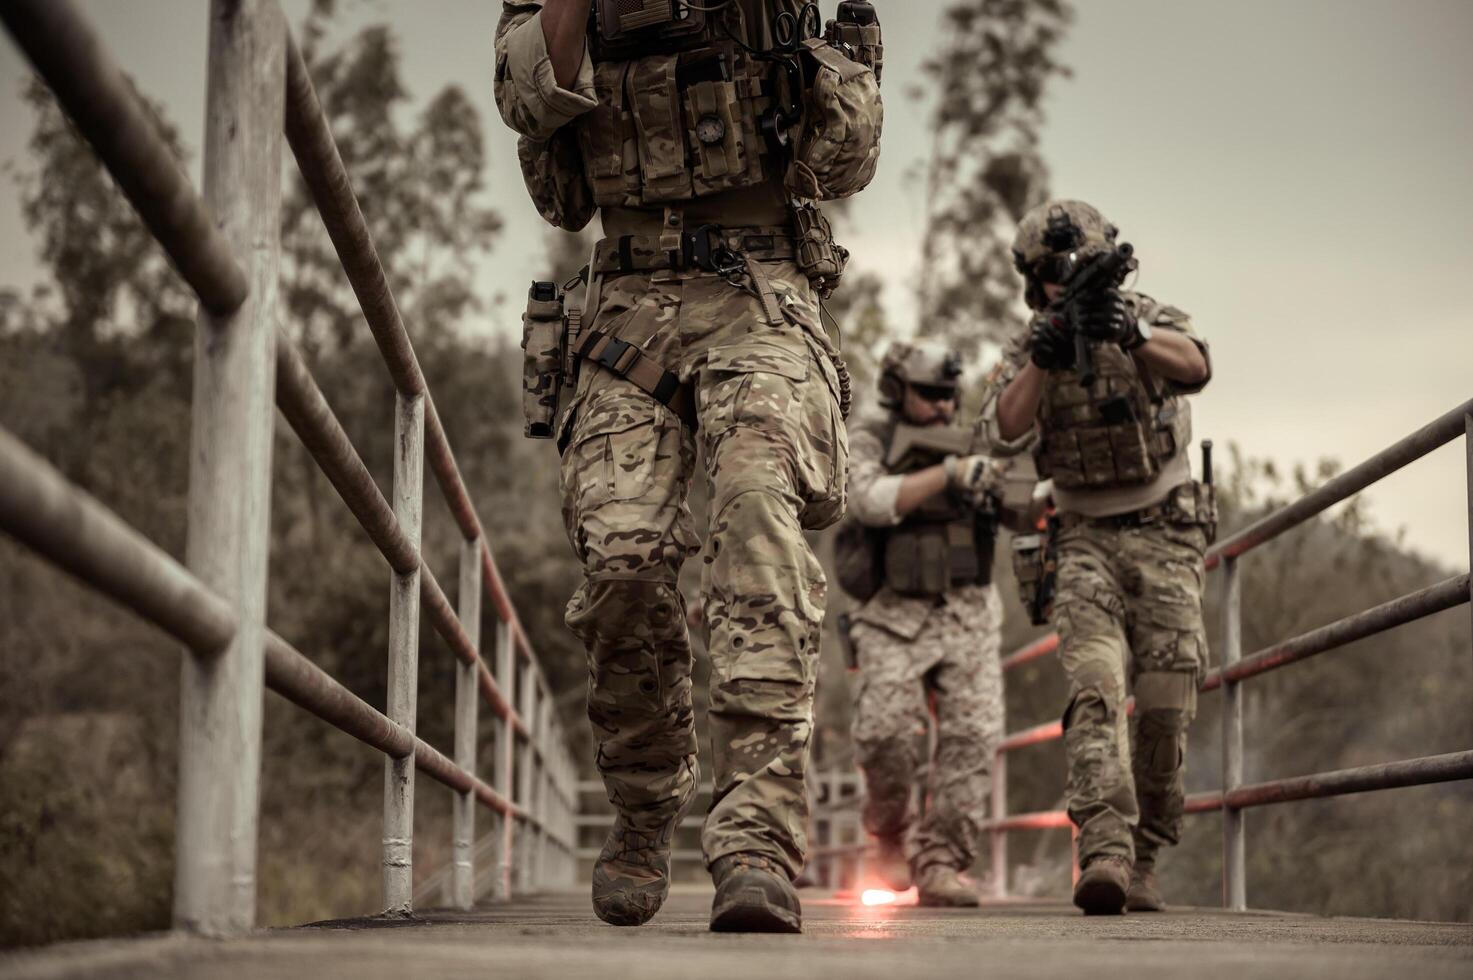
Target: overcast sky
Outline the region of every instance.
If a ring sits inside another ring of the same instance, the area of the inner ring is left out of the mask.
[[[1195,402],[1196,433],[1287,464],[1327,455],[1356,462],[1473,395],[1473,193],[1468,186],[1473,154],[1473,2],[1460,0],[1076,0],[1078,16],[1060,55],[1075,77],[1053,84],[1043,145],[1057,195],[1088,199],[1107,213],[1141,256],[1140,289],[1187,310],[1213,346],[1216,380]],[[389,20],[401,35],[406,79],[415,100],[427,99],[448,83],[461,85],[483,110],[490,140],[489,190],[508,227],[480,283],[484,294],[518,297],[540,269],[543,228],[523,192],[510,134],[499,123],[491,97],[492,34],[500,5],[490,0],[345,0],[346,24]],[[877,0],[886,28],[887,119],[880,173],[858,200],[848,239],[857,265],[883,272],[893,318],[906,322],[919,242],[918,194],[903,177],[927,144],[924,112],[903,99],[937,33],[942,0]],[[204,0],[88,0],[82,3],[117,59],[180,127],[198,180],[206,29]],[[1404,526],[1410,545],[1459,569],[1468,567],[1467,481],[1461,440],[1369,491],[1373,519],[1390,531]],[[0,159],[23,164],[30,119],[18,97],[26,69],[7,35],[0,43]],[[15,188],[0,186],[0,286],[28,286],[38,277],[34,248],[20,221]],[[514,329],[515,299],[484,324],[487,333]],[[307,0],[288,0],[282,5],[298,24]]]

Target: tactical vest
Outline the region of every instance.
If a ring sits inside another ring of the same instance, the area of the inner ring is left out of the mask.
[[[884,583],[901,596],[939,596],[959,586],[990,583],[998,516],[994,511],[976,509],[947,492],[935,495],[909,514],[896,527],[883,529],[883,543],[880,549]],[[885,446],[885,470],[890,475],[905,475],[941,463],[948,454],[965,455],[971,440],[971,431],[957,427],[938,429],[905,426],[892,416],[883,426],[882,441]]]
[[[1094,351],[1097,380],[1086,389],[1072,371],[1050,371],[1038,413],[1041,437],[1034,454],[1040,479],[1052,478],[1063,489],[1097,489],[1131,486],[1150,482],[1190,439],[1189,420],[1178,397],[1165,395],[1155,380],[1143,374],[1133,356],[1112,344],[1102,344]]]
[[[731,0],[702,9],[665,0],[595,0],[588,36],[598,106],[574,121],[583,172],[597,207],[646,207],[671,204],[779,180],[803,197],[834,198],[854,193],[873,177],[882,113],[873,66],[854,62],[823,38],[810,38],[789,58],[758,57],[771,43],[769,22],[783,12],[798,18],[804,5],[797,0]],[[881,49],[876,23],[871,47],[853,47],[830,29],[844,49],[879,61]],[[808,140],[810,129],[826,138]]]

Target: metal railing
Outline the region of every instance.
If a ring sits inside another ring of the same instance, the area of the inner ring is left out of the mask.
[[[1208,550],[1205,567],[1222,572],[1218,591],[1222,615],[1221,666],[1204,674],[1200,691],[1223,691],[1223,789],[1187,796],[1187,813],[1223,812],[1223,905],[1231,910],[1246,910],[1244,809],[1274,803],[1473,778],[1473,750],[1279,779],[1248,785],[1243,784],[1244,710],[1237,685],[1251,678],[1470,601],[1470,575],[1458,575],[1243,657],[1240,557],[1462,435],[1467,446],[1470,523],[1470,558],[1473,562],[1473,403],[1472,399],[1297,500],[1264,517]],[[990,829],[994,886],[999,897],[1007,895],[1007,833],[1014,830],[1071,827],[1064,810],[1009,815],[1006,790],[1007,754],[1022,748],[1062,737],[1062,723],[1055,721],[1011,733],[1001,743],[995,755]],[[1051,633],[1003,659],[1006,672],[1057,650],[1058,636]]]
[[[0,527],[57,565],[183,642],[174,924],[207,935],[235,935],[253,928],[263,685],[385,755],[384,909],[401,915],[411,909],[414,775],[418,769],[455,792],[450,889],[454,904],[467,909],[477,895],[476,861],[494,850],[497,893],[572,882],[576,771],[543,673],[505,589],[300,53],[274,0],[212,0],[203,198],[196,192],[94,32],[69,0],[11,0],[0,7],[0,17],[200,300],[193,393],[187,558],[182,566],[2,429],[0,433]],[[265,626],[274,402],[386,560],[391,576],[387,706],[383,713],[356,696]],[[390,500],[381,493],[278,319],[282,135],[293,153],[377,343],[396,391],[394,476]],[[453,760],[415,735],[419,621],[421,611],[457,658]],[[453,607],[420,552],[424,463],[428,462],[461,533],[458,605]],[[491,785],[477,777],[477,704],[483,698],[499,719]],[[496,617],[494,671],[479,650],[482,595],[490,598]],[[475,804],[480,803],[499,821],[488,848],[475,846]]]

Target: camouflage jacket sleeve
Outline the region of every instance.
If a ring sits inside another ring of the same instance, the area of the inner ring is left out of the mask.
[[[1166,391],[1174,395],[1189,395],[1201,391],[1212,378],[1212,363],[1208,343],[1196,333],[1191,324],[1189,315],[1176,307],[1160,303],[1143,294],[1133,294],[1129,298],[1134,303],[1138,316],[1143,319],[1155,330],[1172,330],[1184,334],[1194,342],[1201,352],[1207,366],[1207,374],[1200,382],[1189,384],[1163,378],[1159,379]]]
[[[886,473],[883,460],[885,449],[879,436],[869,426],[859,425],[851,427],[849,438],[849,458],[847,498],[850,511],[861,524],[872,527],[887,527],[897,525],[901,519],[895,508],[903,476]]]
[[[593,109],[596,105],[591,58],[585,50],[573,90],[561,88],[556,82],[541,23],[542,0],[504,0],[495,43],[495,94],[499,111],[506,124],[522,135],[543,142],[569,121]]]
[[[1017,376],[1027,362],[1028,354],[1025,344],[1028,332],[1026,328],[1005,345],[1000,361],[989,373],[984,381],[981,405],[974,431],[974,443],[978,451],[997,458],[1013,457],[1029,451],[1037,438],[1037,424],[1013,440],[1004,439],[999,432],[997,420],[998,401],[1002,393]]]

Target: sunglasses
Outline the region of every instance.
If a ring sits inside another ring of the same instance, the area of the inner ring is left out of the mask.
[[[929,402],[937,402],[956,399],[956,393],[954,386],[917,384],[912,383],[911,388],[918,397]]]

